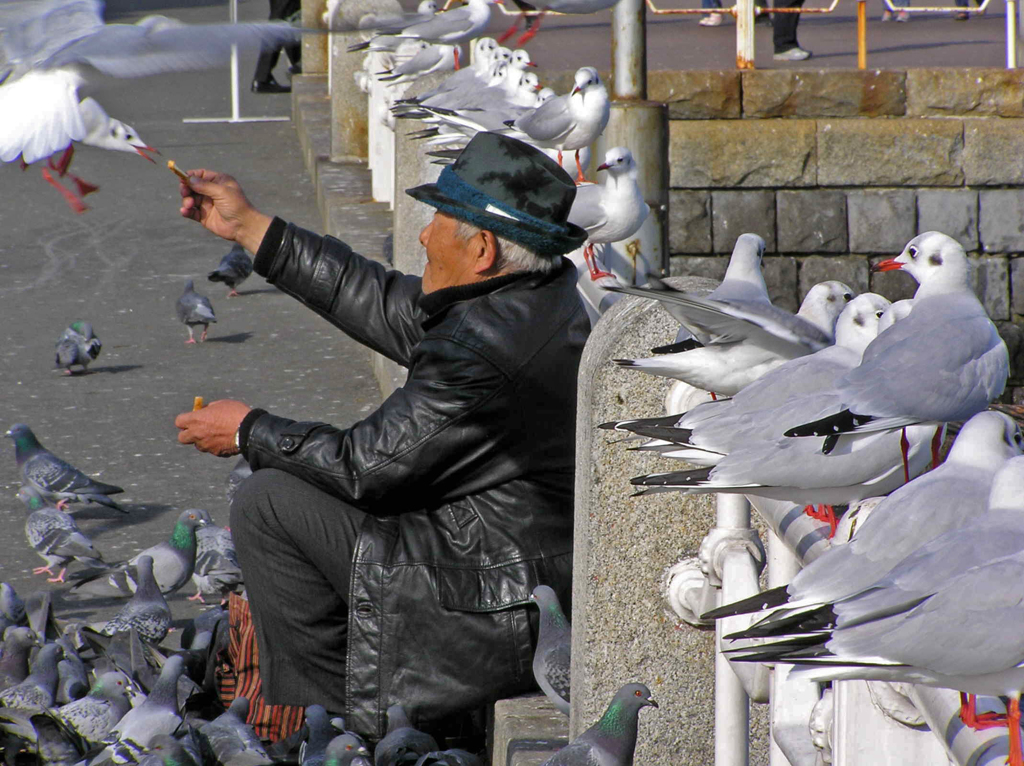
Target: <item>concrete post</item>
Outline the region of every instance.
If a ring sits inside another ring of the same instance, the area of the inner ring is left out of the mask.
[[[393,204],[393,239],[394,267],[403,273],[421,275],[426,262],[422,246],[419,242],[419,233],[430,222],[435,209],[413,199],[404,192],[408,188],[436,181],[441,171],[441,166],[432,164],[432,158],[426,156],[423,142],[408,138],[406,134],[421,127],[420,123],[409,120],[399,120],[395,132],[395,146]],[[437,86],[449,73],[441,73],[421,78],[410,87],[407,96],[423,93]]]
[[[755,69],[754,4],[754,0],[737,0],[736,7],[736,63],[737,69]]]
[[[328,71],[328,34],[304,34],[302,45],[302,59],[303,75],[317,74],[326,75]],[[326,29],[323,20],[323,14],[326,9],[326,0],[302,0],[301,11],[301,23],[304,28],[315,29]]]
[[[368,154],[368,99],[356,83],[355,74],[362,70],[363,54],[347,52],[348,46],[361,41],[361,34],[350,32],[346,33],[333,33],[330,37],[331,61],[330,95],[331,101],[331,160],[335,162],[352,161],[366,161]]]
[[[645,23],[646,9],[645,0],[620,0],[613,9],[612,22],[612,94],[614,99],[630,99],[641,100],[647,98],[646,33]]]
[[[651,212],[639,231],[629,240],[605,248],[601,255],[609,269],[626,278],[635,273],[635,284],[644,284],[648,273],[659,275],[668,274],[669,259],[668,242],[668,113],[666,104],[644,101],[614,101],[612,105],[608,126],[595,145],[594,165],[601,164],[606,150],[622,145],[630,149],[638,165],[638,183]]]

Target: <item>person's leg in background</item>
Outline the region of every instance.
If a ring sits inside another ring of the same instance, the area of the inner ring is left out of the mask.
[[[268,704],[307,706],[318,702],[331,711],[344,711],[348,612],[347,598],[351,581],[351,561],[365,513],[282,471],[263,468],[241,483],[231,507],[231,528],[255,626],[263,694]]]
[[[258,60],[251,89],[257,93],[290,93],[290,86],[278,83],[272,73],[278,62],[281,50],[284,48],[293,67],[299,64],[301,53],[301,43],[294,43],[287,46],[266,47],[262,49]],[[301,0],[270,0],[270,13],[268,18],[272,21],[286,19],[301,9]]]
[[[802,48],[798,45],[796,32],[800,17],[799,13],[779,13],[773,15],[773,26],[774,60],[783,61],[799,61],[807,59],[812,55],[810,51]],[[774,8],[797,8],[802,7],[804,0],[776,0]]]
[[[881,18],[882,22],[894,20],[898,22],[908,22],[910,19],[910,14],[904,10],[890,11],[887,6]],[[898,9],[906,8],[910,6],[910,0],[891,0],[894,7]],[[961,0],[956,0],[957,4],[960,4]]]
[[[701,15],[700,25],[709,27],[720,26],[723,22],[723,15],[720,13],[710,13]],[[702,0],[701,7],[705,9],[721,9],[722,6],[720,0]]]

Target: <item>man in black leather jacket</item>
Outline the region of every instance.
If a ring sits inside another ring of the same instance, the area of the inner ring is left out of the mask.
[[[428,262],[422,278],[393,272],[356,254],[335,238],[318,236],[255,211],[233,179],[210,171],[190,171],[190,183],[182,185],[182,214],[256,253],[254,270],[357,340],[408,368],[408,381],[367,418],[347,428],[293,420],[226,399],[177,418],[179,441],[222,456],[243,453],[255,471],[237,493],[230,518],[254,616],[265,698],[272,704],[321,705],[344,716],[348,727],[376,739],[384,733],[386,707],[401,702],[421,726],[492,700],[534,688],[531,667],[537,617],[528,600],[535,585],[550,584],[567,604],[571,585],[576,375],[589,324],[576,293],[576,268],[561,255],[582,245],[586,233],[566,221],[576,190],[569,176],[543,154],[511,138],[480,133],[436,182],[407,192],[438,210],[421,236]]]

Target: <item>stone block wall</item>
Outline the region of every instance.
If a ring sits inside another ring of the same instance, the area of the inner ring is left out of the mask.
[[[774,300],[792,310],[809,287],[822,279],[841,279],[860,291],[870,289],[894,300],[912,295],[917,284],[900,272],[869,274],[870,263],[899,253],[910,238],[927,230],[940,230],[959,240],[976,264],[976,290],[1010,346],[1012,373],[1006,399],[1024,402],[1024,71],[971,68],[894,71],[852,70],[661,71],[649,73],[649,98],[668,103],[670,118],[670,246],[672,274],[720,277],[737,236],[747,230],[760,234],[767,242],[766,275]]]

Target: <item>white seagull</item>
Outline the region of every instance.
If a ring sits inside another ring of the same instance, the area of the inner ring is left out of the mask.
[[[228,64],[233,45],[256,49],[263,44],[277,44],[295,39],[299,32],[285,23],[189,25],[161,16],[148,16],[133,25],[103,23],[103,3],[98,0],[6,0],[0,7],[0,161],[30,164],[65,150],[65,156],[44,169],[44,177],[53,184],[51,169],[65,175],[76,141],[111,149],[143,153],[151,150],[128,125],[110,119],[93,99],[79,100],[78,90],[85,82],[84,70],[89,67],[112,77],[140,77],[171,71],[186,71]],[[81,213],[81,196],[96,188],[78,181],[80,193],[76,196],[64,189],[71,205]]]
[[[453,70],[455,66],[455,61],[458,56],[458,46],[421,43],[419,50],[412,57],[388,70],[377,73],[378,79],[391,85],[412,82],[421,77],[438,72]]]
[[[629,149],[624,147],[616,147],[607,151],[603,162],[596,171],[607,171],[607,181],[603,184],[582,184],[577,187],[574,201],[567,220],[585,229],[588,234],[588,243],[583,253],[593,280],[612,275],[597,269],[594,260],[594,244],[618,242],[626,239],[634,234],[648,217],[650,209],[644,199],[637,182],[637,165]]]
[[[579,150],[592,144],[603,131],[609,121],[610,107],[607,91],[594,67],[584,67],[577,70],[574,76],[574,88],[570,93],[549,100],[530,113],[505,124],[514,129],[510,135],[541,148],[549,148],[558,150],[558,163],[562,165],[562,152],[576,150],[577,182],[582,183],[585,179],[580,161]]]
[[[565,14],[586,14],[593,13],[610,8],[616,4],[619,0],[532,0],[531,4],[540,12],[531,28],[524,33],[516,43],[522,46],[537,34],[542,20],[548,11]],[[498,40],[503,42],[515,33],[519,20],[526,17],[527,13],[525,10],[515,21],[512,26]]]

